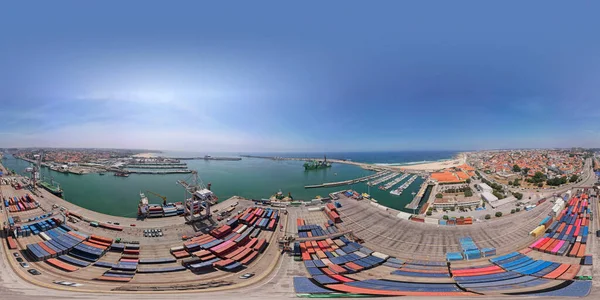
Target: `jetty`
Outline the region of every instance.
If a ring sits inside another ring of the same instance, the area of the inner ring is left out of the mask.
[[[336,182],[325,183],[314,185],[309,185],[305,186],[305,189],[316,188],[333,187],[353,184],[366,181],[383,175],[381,174],[386,172],[379,172],[374,174],[373,174],[363,177],[355,179],[348,180]]]
[[[210,160],[229,161],[239,161],[243,159],[240,157],[217,157],[209,156],[205,156],[203,157],[187,157],[177,158],[175,159],[182,160]]]
[[[184,170],[169,170],[161,171],[141,170],[127,170],[126,173],[133,174],[153,174],[157,175],[172,174],[183,174],[192,173],[192,170],[186,169]]]
[[[395,185],[399,183],[403,180],[409,176],[409,174],[403,174],[403,175],[397,178],[381,187],[382,190],[387,190],[394,186]]]
[[[184,166],[188,165],[186,163],[174,162],[171,163],[167,162],[136,162],[138,163],[133,163],[125,165],[128,167],[148,166]]]
[[[401,174],[399,173],[394,172],[385,176],[372,181],[367,183],[370,186],[378,185],[379,184],[387,181]]]
[[[186,169],[187,167],[188,166],[184,164],[182,165],[126,165],[125,168],[144,169]]]
[[[405,208],[415,210],[413,209],[417,209],[419,205],[426,190],[430,183],[426,180],[422,183],[421,187],[418,192],[410,203],[405,206]]]

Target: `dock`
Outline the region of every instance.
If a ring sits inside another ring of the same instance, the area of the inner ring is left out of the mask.
[[[203,157],[189,157],[177,158],[175,159],[182,160],[209,160],[228,161],[239,161],[243,159],[240,157],[219,157],[205,156]]]
[[[325,183],[314,185],[309,185],[305,186],[305,189],[316,188],[333,187],[353,184],[366,181],[380,176],[386,172],[379,172],[374,174],[373,174],[363,177],[355,179],[348,180],[336,182]]]
[[[186,169],[188,165],[184,164],[182,165],[126,165],[125,168],[142,169]]]
[[[374,186],[387,181],[401,174],[399,173],[398,173],[392,172],[394,173],[389,173],[389,174],[383,177],[377,179],[371,182],[367,183],[370,186]]]
[[[384,185],[381,189],[383,190],[387,190],[394,186],[395,185],[399,183],[403,180],[409,176],[409,174],[403,174],[403,175],[395,179]]]
[[[405,206],[405,208],[410,209],[417,209],[428,186],[429,186],[429,182],[426,180],[422,183],[421,187],[418,192],[410,203]]]

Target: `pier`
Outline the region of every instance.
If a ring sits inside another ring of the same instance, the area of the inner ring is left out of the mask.
[[[190,157],[176,158],[174,159],[181,160],[210,160],[229,161],[239,161],[243,159],[240,157],[219,157],[205,156],[203,157]]]
[[[128,167],[147,166],[184,166],[188,165],[185,163],[175,162],[171,163],[167,162],[144,162],[142,163],[133,163],[125,165]]]
[[[414,210],[418,208],[418,207],[427,188],[430,184],[426,179],[422,184],[421,188],[420,189],[411,202],[405,206],[405,208]]]
[[[377,179],[371,182],[366,183],[370,186],[378,185],[379,184],[387,181],[401,174],[399,173],[397,173],[393,172],[395,173],[390,173],[387,175],[383,177]]]
[[[386,172],[378,172],[380,173],[371,174],[371,175],[355,179],[348,180],[336,182],[325,183],[314,185],[309,185],[305,186],[305,189],[316,188],[333,187],[353,184],[366,181],[377,177],[383,175],[381,174]]]
[[[175,170],[157,171],[143,170],[135,171],[127,170],[126,173],[133,174],[155,174],[159,175],[168,174],[183,174],[192,173],[192,170],[186,169],[184,170]]]
[[[187,167],[186,163],[182,165],[126,165],[125,168],[144,169],[186,169]]]
[[[409,174],[403,174],[403,175],[384,185],[381,189],[386,190],[390,189],[390,188],[399,183],[403,180],[409,176]]]

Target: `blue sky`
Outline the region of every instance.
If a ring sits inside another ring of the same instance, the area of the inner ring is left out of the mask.
[[[600,6],[597,2],[511,1],[372,1],[368,4],[352,1],[306,1],[292,4],[286,1],[221,1],[218,5],[200,1],[162,3],[151,1],[52,1],[36,2],[36,9],[24,4],[5,4],[0,12],[0,92],[1,109],[0,147],[48,146],[63,147],[112,147],[210,151],[326,151],[466,149],[541,147],[600,146],[600,102],[597,97],[600,85],[600,20],[597,16]]]

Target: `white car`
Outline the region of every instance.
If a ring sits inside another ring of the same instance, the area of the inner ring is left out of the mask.
[[[65,286],[78,287],[83,286],[83,284],[70,282],[64,281],[54,281],[55,284],[63,285]]]

